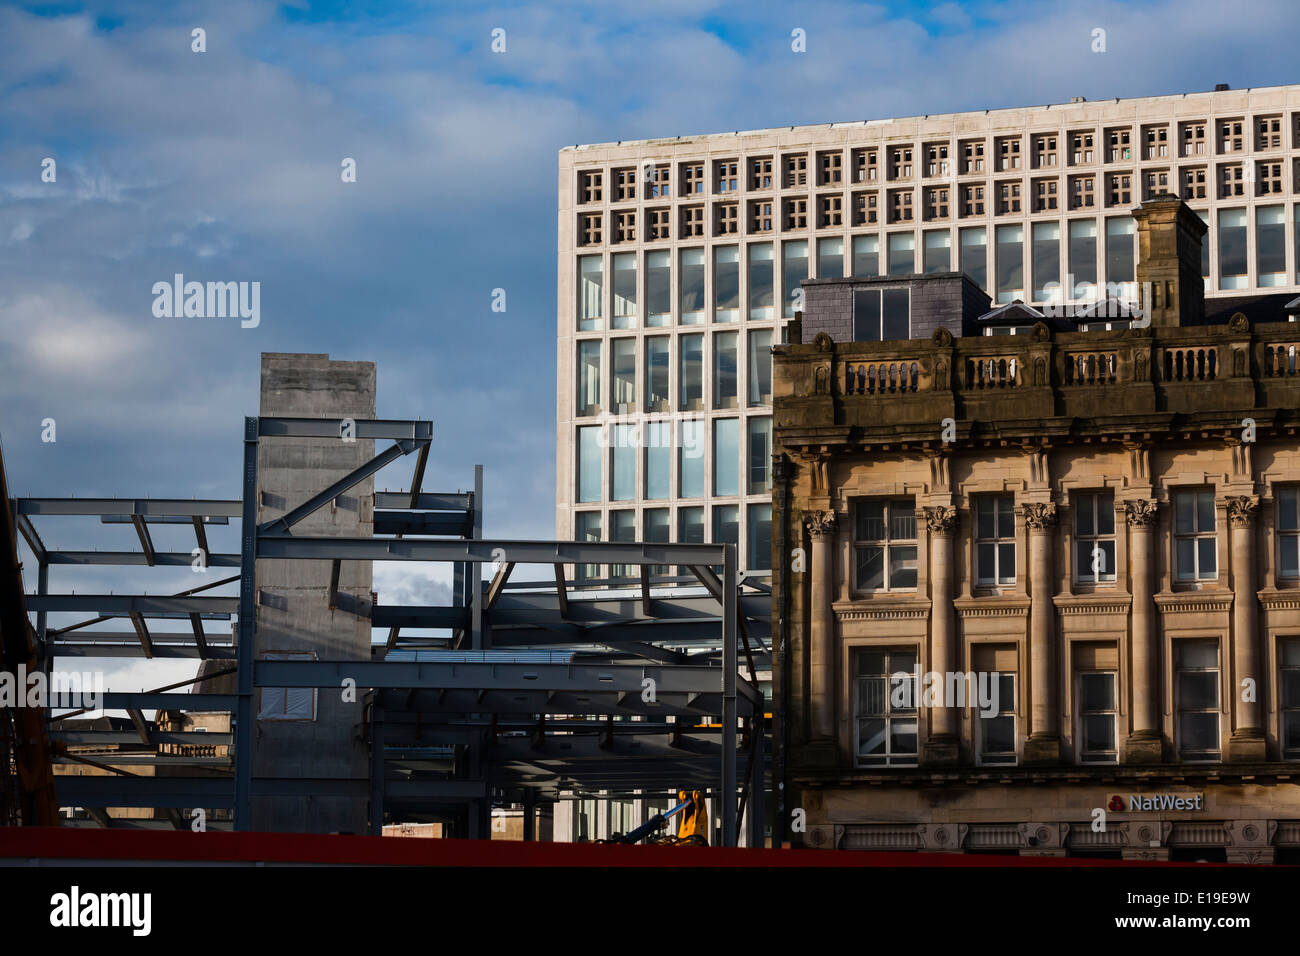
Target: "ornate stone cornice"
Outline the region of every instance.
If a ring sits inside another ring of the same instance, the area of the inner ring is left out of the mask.
[[[928,530],[932,535],[952,536],[956,531],[958,526],[958,513],[956,508],[943,506],[937,507],[927,507],[923,509]]]
[[[1032,531],[1041,532],[1051,531],[1055,528],[1057,520],[1057,509],[1055,503],[1036,503],[1032,502],[1021,505],[1021,511],[1028,529]]]
[[[1259,508],[1259,495],[1235,496],[1226,498],[1227,513],[1231,526],[1237,528],[1250,527]]]
[[[834,511],[811,510],[803,512],[803,521],[810,534],[815,536],[835,534],[837,518]]]
[[[1158,518],[1158,502],[1150,499],[1134,499],[1123,502],[1127,522],[1130,527],[1142,529],[1150,529],[1156,526]]]

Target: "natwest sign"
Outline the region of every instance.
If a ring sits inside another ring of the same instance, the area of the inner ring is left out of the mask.
[[[1163,793],[1131,794],[1126,799],[1119,795],[1114,795],[1108,800],[1107,812],[1170,811],[1197,811],[1205,809],[1202,793],[1187,794]]]

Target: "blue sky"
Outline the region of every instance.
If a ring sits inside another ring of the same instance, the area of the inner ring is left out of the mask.
[[[255,412],[260,351],[304,351],[378,362],[380,414],[434,419],[436,443],[425,488],[465,487],[475,462],[485,463],[489,536],[553,537],[556,152],[570,144],[1058,102],[1077,94],[1095,99],[1296,82],[1293,44],[1300,18],[1293,0],[1259,0],[1225,23],[1222,3],[1206,0],[1130,3],[1049,2],[890,4],[602,0],[567,3],[273,3],[215,2],[0,5],[0,433],[15,494],[238,496],[241,417]],[[151,286],[179,272],[192,279],[261,282],[261,325],[241,330],[237,321],[155,319]],[[428,598],[429,578],[397,573],[381,580],[381,601]],[[97,578],[64,576],[55,583],[95,591]],[[357,159],[358,182],[340,182],[342,158]],[[58,160],[58,182],[41,183],[44,157]],[[490,311],[492,289],[507,289],[507,312]],[[57,443],[39,440],[44,418],[57,420]],[[507,52],[491,53],[491,30],[506,30]],[[1092,30],[1106,29],[1107,53],[1091,52]],[[206,30],[207,52],[190,52],[194,27]],[[807,53],[790,51],[794,28],[806,30]]]

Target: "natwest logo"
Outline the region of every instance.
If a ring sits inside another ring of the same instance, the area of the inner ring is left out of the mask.
[[[1107,805],[1108,812],[1170,811],[1181,811],[1203,810],[1203,793],[1190,794],[1156,793],[1154,794],[1130,794],[1126,801],[1119,795],[1113,795]]]

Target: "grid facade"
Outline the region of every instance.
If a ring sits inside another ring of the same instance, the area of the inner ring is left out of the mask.
[[[560,154],[558,191],[557,536],[614,540],[621,538],[736,541],[742,570],[762,570],[770,563],[770,358],[760,353],[801,305],[800,281],[807,279],[965,271],[998,303],[1087,300],[1109,287],[1122,297],[1135,298],[1136,238],[1131,209],[1159,191],[1179,194],[1209,225],[1201,262],[1207,293],[1300,290],[1300,86],[1292,86],[1092,102],[565,148]]]

